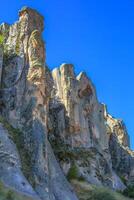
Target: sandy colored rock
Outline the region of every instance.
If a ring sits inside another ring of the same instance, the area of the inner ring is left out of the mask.
[[[24,6],[19,13],[19,20],[12,25],[4,23],[0,26],[0,33],[3,39],[0,49],[0,146],[0,182],[14,191],[25,196],[29,199],[52,200],[79,200],[70,183],[73,178],[79,181],[83,181],[87,184],[101,185],[117,190],[123,190],[128,185],[134,183],[134,153],[130,148],[129,136],[127,130],[123,121],[113,118],[107,111],[105,105],[99,102],[95,87],[89,77],[83,72],[76,76],[73,64],[63,64],[57,68],[50,71],[46,63],[46,53],[45,44],[42,37],[42,33],[44,29],[44,18],[35,10]]]

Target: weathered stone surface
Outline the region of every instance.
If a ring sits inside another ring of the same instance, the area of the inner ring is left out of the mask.
[[[54,153],[53,155],[53,150],[52,150],[50,145],[48,142],[48,152],[50,171],[50,181],[51,189],[55,199],[60,200],[69,200],[67,199],[77,200],[77,198],[73,190],[73,189],[68,182],[63,173],[56,159],[55,158]]]
[[[50,162],[48,158],[47,137],[47,124],[48,118],[47,116],[49,107],[48,102],[49,102],[51,87],[47,86],[51,81],[51,75],[47,67],[45,67],[45,50],[44,43],[41,37],[44,26],[43,17],[39,13],[32,9],[28,8],[23,8],[19,14],[20,17],[18,22],[9,27],[9,34],[4,45],[4,53],[2,77],[2,89],[0,90],[1,98],[1,115],[13,126],[21,131],[23,136],[22,144],[23,144],[19,152],[21,156],[21,162],[23,166],[20,172],[29,182],[29,187],[26,192],[30,192],[30,188],[43,200],[58,200],[62,199],[58,193],[57,189],[56,189],[58,196],[55,196],[50,186],[51,182],[51,178],[49,172]],[[68,200],[77,200],[76,196],[72,192],[68,183],[66,183],[66,187],[62,195],[68,195]],[[10,178],[14,176],[12,170],[9,175],[5,176],[10,182]],[[58,164],[55,166],[53,162],[53,177]],[[60,174],[62,180],[63,173]],[[17,190],[20,191],[19,185]],[[55,177],[54,182],[57,181]],[[51,153],[49,153],[50,157]]]
[[[2,75],[3,63],[3,50],[4,49],[0,48],[0,86],[1,84]]]
[[[36,193],[35,192],[24,176],[21,171],[21,163],[19,155],[17,149],[15,145],[11,139],[9,134],[7,130],[4,128],[2,124],[0,124],[0,181],[1,181],[7,186],[8,186],[13,189],[27,195],[27,196],[32,197],[39,200]]]
[[[105,111],[105,117],[107,125],[109,128],[108,132],[107,133],[109,136],[111,133],[115,133],[117,138],[118,138],[118,142],[123,146],[131,147],[130,146],[130,139],[128,134],[127,131],[126,127],[123,121],[118,119],[113,118],[112,116],[107,113],[107,111]]]
[[[52,75],[54,82],[54,86],[52,92],[52,97],[50,103],[50,118],[52,126],[50,130],[49,137],[52,145],[59,160],[61,166],[65,174],[68,174],[70,169],[75,165],[79,173],[79,177],[83,178],[87,181],[94,184],[101,185],[106,185],[112,188],[121,189],[125,188],[123,183],[113,170],[112,165],[111,155],[109,149],[109,135],[107,131],[105,112],[105,106],[98,102],[94,85],[84,72],[80,73],[76,78],[74,71],[73,65],[69,64],[63,64],[58,68],[57,68],[52,71]]]
[[[105,110],[105,116],[106,122],[108,129],[107,128],[107,133],[109,136],[109,142],[110,152],[112,160],[112,164],[113,168],[119,176],[123,179],[126,184],[134,183],[134,169],[133,171],[134,165],[134,152],[130,150],[130,142],[129,135],[128,135],[126,127],[123,121],[114,118],[110,115],[108,114],[106,108]]]
[[[58,104],[60,108],[63,103],[62,109],[59,113],[55,110],[58,116],[56,117],[58,122],[57,126],[59,126],[58,132],[60,133],[62,128],[62,137],[65,137],[65,141],[69,135],[69,139],[68,143],[74,147],[91,147],[95,142],[99,141],[99,144],[102,145],[102,148],[108,148],[108,141],[104,123],[104,119],[102,107],[100,103],[97,100],[95,89],[92,83],[86,75],[85,73],[80,73],[77,77],[75,76],[73,66],[68,64],[62,64],[61,67],[53,70],[52,74],[54,81],[54,88],[52,102],[50,107],[53,111],[58,108]],[[67,115],[64,117],[65,114]],[[65,108],[65,112],[64,111]]]
[[[25,6],[19,13],[19,20],[12,25],[4,24],[0,25],[0,33],[3,39],[0,49],[0,83],[1,85],[0,92],[0,180],[6,185],[13,188],[19,193],[23,193],[27,196],[33,199],[50,200],[76,200],[78,199],[68,181],[72,179],[83,180],[88,183],[107,186],[113,189],[123,190],[125,187],[123,181],[125,177],[125,184],[132,184],[134,181],[134,154],[129,147],[130,143],[126,128],[123,122],[115,119],[108,114],[105,106],[98,101],[96,91],[92,82],[83,71],[76,77],[73,64],[63,64],[51,72],[46,65],[46,52],[44,42],[42,38],[42,33],[44,29],[44,19],[38,12]]]

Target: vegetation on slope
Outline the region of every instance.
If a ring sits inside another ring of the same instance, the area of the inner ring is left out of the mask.
[[[32,167],[31,160],[31,156],[28,152],[25,147],[24,137],[22,132],[18,129],[15,128],[8,123],[6,119],[4,119],[1,115],[0,118],[0,123],[2,123],[5,129],[7,129],[8,132],[11,138],[15,144],[18,150],[20,157],[22,166],[22,170],[25,176],[32,185],[34,185],[34,181],[32,176],[31,175]]]
[[[28,197],[13,190],[7,187],[5,187],[1,182],[0,185],[0,200],[32,200],[32,198]]]
[[[0,34],[0,46],[2,46],[4,41],[4,35],[2,34]]]
[[[83,181],[72,180],[71,182],[73,186],[75,191],[77,194],[79,198],[79,200],[130,200],[129,198],[125,197],[119,193],[113,191],[107,188],[103,187],[99,187],[92,185],[89,184]]]
[[[124,194],[126,196],[134,199],[134,185],[132,185],[128,186],[123,192],[123,196]]]

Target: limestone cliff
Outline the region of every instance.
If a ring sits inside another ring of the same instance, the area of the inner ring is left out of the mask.
[[[73,65],[69,64],[63,64],[51,72],[46,65],[46,56],[45,44],[42,37],[42,33],[44,29],[44,19],[38,12],[25,6],[19,13],[19,20],[12,25],[3,23],[0,27],[0,182],[7,187],[20,194],[26,197],[23,199],[57,200],[77,200],[78,198],[69,182],[73,179],[84,182],[101,186],[103,185],[116,190],[123,190],[129,184],[134,184],[134,153],[130,150],[129,139],[125,125],[121,120],[116,120],[107,113],[106,106],[98,102],[95,88],[93,84],[86,74],[82,72],[76,77]],[[125,185],[122,180],[122,176],[125,180]]]

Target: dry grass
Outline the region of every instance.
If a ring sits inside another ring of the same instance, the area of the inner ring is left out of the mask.
[[[85,182],[81,181],[73,180],[72,182],[71,180],[72,186],[73,184],[74,189],[77,194],[79,198],[79,200],[133,200],[131,199],[130,199],[126,197],[125,197],[119,193],[117,192],[115,192],[107,188],[103,187],[99,187],[92,185],[89,184]]]

